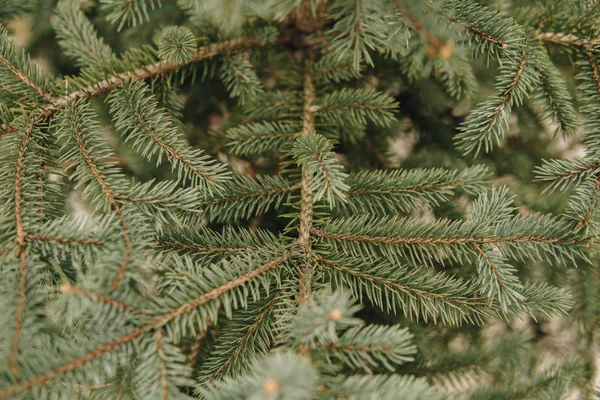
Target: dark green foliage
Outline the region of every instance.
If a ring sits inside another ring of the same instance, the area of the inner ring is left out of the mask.
[[[600,233],[600,52],[600,6],[590,1],[509,2],[365,0],[115,0],[39,2],[0,1],[0,83],[0,398],[67,399],[435,399],[594,398],[600,288],[595,241]],[[30,21],[27,52],[11,36],[22,21]],[[581,131],[585,155],[563,158],[563,148],[573,152]]]

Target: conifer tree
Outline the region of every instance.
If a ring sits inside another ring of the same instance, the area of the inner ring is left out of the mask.
[[[0,399],[463,399],[595,398],[599,276],[593,242],[600,232],[600,46],[600,4],[594,1],[554,0],[510,5],[503,1],[447,0],[423,1],[381,0],[60,0],[56,1],[0,0]],[[583,135],[584,157],[565,158],[539,144],[578,140]],[[506,166],[501,157],[525,143],[535,143],[531,162]],[[15,18],[32,22],[29,50],[17,44],[12,34]],[[548,342],[556,324],[568,343],[556,352]],[[517,185],[502,183],[503,168],[523,175]],[[398,145],[414,147],[399,161],[393,150]],[[415,130],[420,143],[409,145]]]

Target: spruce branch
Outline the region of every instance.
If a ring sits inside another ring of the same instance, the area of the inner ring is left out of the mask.
[[[199,296],[173,309],[154,317],[151,321],[119,337],[92,350],[73,360],[61,365],[50,372],[21,381],[15,382],[4,388],[0,389],[0,398],[9,398],[32,389],[37,386],[54,381],[76,369],[80,368],[117,348],[140,338],[150,330],[157,330],[181,316],[191,312],[209,302],[214,301],[225,294],[245,284],[249,281],[285,263],[290,256],[288,252],[263,264],[258,267]],[[72,286],[63,286],[67,293],[71,290]],[[107,298],[96,298],[104,303]]]
[[[256,38],[238,38],[212,44],[198,48],[191,59],[181,64],[172,64],[165,61],[158,61],[129,71],[119,72],[95,82],[91,83],[85,87],[65,95],[59,96],[53,96],[47,92],[43,92],[37,83],[30,82],[37,94],[45,99],[46,103],[33,107],[34,114],[47,119],[72,102],[81,99],[87,99],[101,95],[120,87],[128,81],[141,81],[172,72],[190,65],[221,55],[254,47],[260,44]],[[16,72],[19,79],[29,80],[26,76],[15,69],[6,58],[6,67],[9,71]],[[6,42],[8,46],[12,46],[6,37],[0,35],[0,45]],[[4,132],[13,132],[12,126],[5,124]],[[9,54],[14,51],[12,47],[8,47]],[[0,55],[0,61],[6,57]],[[1,34],[7,36],[6,32]],[[0,50],[1,54],[6,53]]]
[[[75,59],[76,63],[79,67],[96,67],[102,69],[117,61],[111,49],[102,39],[98,37],[95,28],[80,9],[81,5],[68,0],[59,2],[55,12],[51,19],[51,24],[56,33],[59,40],[59,44],[64,50],[66,55]]]
[[[138,338],[144,334],[144,330],[140,328],[120,337],[84,354],[80,357],[58,367],[47,373],[30,378],[22,381],[18,381],[4,388],[0,389],[0,399],[10,398],[32,389],[32,388],[52,382],[69,373],[97,359],[107,353]]]
[[[114,91],[109,99],[110,109],[113,114],[117,131],[124,137],[126,142],[131,141],[133,147],[148,159],[157,158],[157,165],[164,156],[177,171],[180,179],[191,181],[193,186],[197,186],[210,192],[219,190],[219,184],[226,180],[228,176],[223,165],[216,164],[200,151],[192,149],[182,140],[176,127],[168,114],[158,107],[157,101],[147,86],[141,81],[135,82],[125,82],[122,88]]]
[[[275,309],[282,300],[283,290],[279,290],[264,300],[254,304],[247,310],[239,312],[227,326],[224,334],[219,338],[215,349],[205,363],[200,378],[200,382],[216,382],[221,380],[225,377],[234,377],[246,371],[246,363],[258,355],[265,354],[273,342],[277,334],[276,330],[273,330]]]
[[[98,128],[89,106],[84,101],[80,100],[67,106],[61,113],[59,117],[59,133],[63,134],[68,143],[73,146],[71,151],[65,155],[65,159],[73,157],[84,164],[77,166],[75,174],[81,185],[88,181],[98,186],[105,203],[117,217],[121,228],[124,247],[123,257],[112,283],[113,288],[117,287],[124,275],[129,264],[132,250],[132,237],[123,212],[122,205],[115,199],[115,193],[106,179],[113,179],[118,188],[119,173],[109,167],[99,165],[91,151],[97,150],[101,154],[106,152],[102,143],[97,142],[97,138],[90,136],[96,134]]]
[[[280,205],[289,202],[292,193],[301,187],[300,183],[294,184],[285,178],[277,175],[272,176],[268,175],[262,176],[258,175],[254,179],[241,176],[236,176],[228,182],[223,184],[221,193],[211,195],[206,193],[202,193],[202,198],[196,204],[202,213],[202,217],[210,221],[235,221],[262,214],[272,208],[277,209]]]
[[[39,43],[58,45],[80,70],[73,78],[44,78],[30,58],[0,31],[0,211],[0,304],[0,360],[0,398],[188,398],[192,393],[206,400],[252,398],[317,399],[443,399],[465,389],[476,398],[563,397],[575,389],[591,395],[599,298],[591,248],[600,230],[600,60],[596,45],[600,10],[587,2],[570,6],[555,2],[519,11],[457,0],[423,1],[427,13],[401,0],[166,0],[102,0],[92,23],[85,15],[87,5],[60,0],[57,6],[29,7],[34,16],[32,50],[60,73],[70,71]],[[486,189],[491,173],[522,172],[509,159],[516,141],[508,140],[499,157],[485,157],[485,166],[465,162],[448,148],[452,128],[460,126],[459,145],[464,152],[490,151],[512,126],[529,129],[528,144],[549,125],[563,135],[576,131],[579,114],[584,116],[586,155],[578,159],[544,161],[537,174],[552,189],[575,189],[562,215],[528,213],[527,209],[555,209],[564,203],[535,198],[519,173],[513,175],[523,196],[516,204],[506,188]],[[542,372],[534,369],[545,326],[538,319],[566,315],[571,306],[582,329],[573,338],[575,351],[583,355],[578,363],[562,362]],[[490,348],[480,326],[491,319],[510,327],[516,317],[532,328],[527,339],[517,331]],[[580,108],[576,112],[567,78],[570,72],[545,43],[560,43],[576,61]],[[494,94],[463,119],[464,109],[477,94],[476,84],[495,79]],[[467,47],[498,61],[499,72],[494,79],[468,57]],[[176,22],[153,38],[154,45],[131,46],[155,25]],[[14,0],[0,0],[0,21],[25,9]],[[380,156],[405,144],[396,170]],[[191,132],[191,143],[212,148],[222,163],[186,143],[183,126]],[[57,33],[53,43],[45,39],[46,18]],[[118,57],[108,44],[129,49]],[[577,264],[576,274],[558,266]],[[452,349],[457,337],[465,350]],[[406,105],[397,116],[398,98]]]
[[[332,146],[326,138],[313,132],[308,134],[301,135],[295,142],[292,151],[294,157],[297,163],[310,174],[314,202],[318,202],[321,198],[326,197],[331,209],[335,205],[336,199],[342,202],[346,201],[345,191],[350,188],[344,181],[347,176],[343,171],[343,167],[339,164],[332,150]]]
[[[25,157],[32,139],[36,121],[31,118],[25,131],[19,147],[16,165],[14,199],[16,235],[16,240],[19,250],[18,254],[19,262],[19,285],[17,307],[15,314],[15,330],[12,342],[9,366],[14,374],[18,374],[17,364],[20,340],[23,321],[23,316],[25,312],[25,300],[27,293],[27,281],[28,277],[27,264],[27,234],[25,230],[23,215],[23,185]]]
[[[40,99],[48,101],[52,98],[50,93],[46,90],[45,81],[41,73],[26,53],[15,45],[4,28],[0,26],[0,78],[2,82],[0,86],[0,94],[11,101],[29,105],[29,107],[33,107]]]
[[[131,313],[145,317],[151,317],[151,314],[128,304],[126,304],[115,299],[110,297],[88,291],[80,287],[74,286],[66,282],[60,286],[60,292],[64,294],[72,293],[83,297],[88,299],[94,303],[105,303],[111,307],[115,307]]]

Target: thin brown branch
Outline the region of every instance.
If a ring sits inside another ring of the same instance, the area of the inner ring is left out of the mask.
[[[26,236],[27,240],[35,242],[53,243],[62,244],[92,245],[97,246],[102,246],[104,243],[101,241],[93,239],[77,239],[73,238],[61,237],[41,236],[28,233]]]
[[[242,195],[225,197],[214,199],[198,203],[198,207],[200,208],[212,206],[217,204],[228,203],[239,201],[247,199],[285,193],[298,189],[302,185],[297,184],[291,186],[279,189],[272,189],[264,191],[260,191]]]
[[[65,283],[61,285],[60,290],[63,293],[74,293],[91,300],[95,302],[103,303],[111,306],[112,307],[118,308],[128,312],[142,316],[149,317],[152,315],[137,308],[121,302],[115,299],[98,294],[90,292],[78,287],[70,285],[69,283]]]
[[[600,44],[600,40],[591,40],[583,38],[573,34],[568,34],[557,32],[539,32],[536,36],[541,40],[545,42],[549,42],[559,44],[565,46],[572,46],[585,48],[590,49]]]
[[[501,290],[504,286],[498,275],[495,267],[489,258],[481,248],[478,244],[472,244],[475,249],[480,255],[489,269],[498,285]]]
[[[394,3],[397,9],[408,19],[415,30],[420,34],[424,36],[430,48],[428,52],[430,54],[437,54],[442,46],[442,42],[434,35],[422,25],[422,23],[413,15],[411,11],[398,0],[394,0]]]
[[[207,329],[200,329],[195,337],[189,353],[187,357],[187,366],[192,369],[193,369],[197,362],[200,355],[201,348],[205,338],[207,337],[208,331],[212,324],[212,321],[209,319],[205,324]]]
[[[343,345],[335,343],[327,343],[322,346],[328,349],[346,351],[372,352],[387,352],[393,350],[393,348],[388,346],[366,346],[358,347],[352,344]]]
[[[121,86],[128,80],[145,80],[171,72],[219,55],[242,50],[246,50],[261,44],[257,38],[239,38],[212,44],[198,48],[193,58],[185,63],[179,64],[171,64],[165,61],[160,61],[140,67],[131,71],[121,72],[100,81],[92,83],[86,87],[65,95],[52,97],[30,82],[32,87],[48,102],[45,105],[34,108],[33,112],[38,116],[48,118],[66,105],[78,99],[87,99],[101,95]],[[16,132],[16,128],[9,124],[4,124],[0,126],[0,135]],[[3,63],[1,58],[0,63]]]
[[[36,121],[32,118],[25,132],[19,148],[16,165],[15,182],[15,213],[16,241],[19,248],[19,270],[17,306],[15,316],[15,331],[12,340],[11,351],[9,359],[9,367],[14,374],[18,373],[17,363],[24,316],[27,291],[27,266],[26,251],[27,245],[23,214],[23,184],[25,169],[25,160],[30,141],[31,142]]]
[[[159,61],[131,71],[120,73],[99,82],[92,84],[85,88],[61,97],[53,99],[52,104],[44,109],[45,114],[52,113],[61,107],[77,99],[94,97],[103,94],[120,86],[127,80],[144,80],[167,73],[216,56],[222,54],[247,49],[259,45],[259,41],[254,38],[241,38],[212,44],[198,48],[193,58],[185,63],[179,64],[172,64],[165,61]]]
[[[161,148],[170,155],[173,161],[172,163],[179,162],[184,165],[205,180],[212,181],[213,177],[205,170],[194,167],[192,162],[186,158],[175,149],[164,141],[156,132],[155,130],[150,127],[145,119],[136,108],[134,103],[133,107],[133,111],[136,118],[153,141]]]
[[[343,265],[339,262],[318,256],[320,261],[324,262],[331,267],[349,275],[355,276],[383,287],[393,292],[403,292],[410,296],[418,295],[433,300],[438,300],[456,306],[481,307],[485,307],[490,305],[485,298],[471,298],[459,297],[453,298],[440,294],[404,285],[398,282],[385,279],[360,271],[355,270]]]
[[[232,362],[237,358],[241,348],[247,344],[251,336],[256,332],[260,325],[269,315],[272,311],[275,305],[279,300],[279,296],[275,296],[265,307],[260,314],[248,329],[240,341],[236,345],[234,349],[229,356],[227,360],[220,369],[213,374],[213,379],[216,381],[221,379],[227,371],[227,369]]]
[[[428,191],[433,190],[437,190],[446,188],[449,189],[454,189],[461,183],[462,179],[457,179],[452,181],[446,182],[442,182],[430,185],[425,186],[421,186],[407,187],[395,189],[366,189],[368,190],[353,189],[343,192],[348,195],[366,195],[387,194],[391,195],[401,193],[419,193]]]
[[[389,237],[335,233],[313,228],[312,233],[321,238],[344,241],[380,243],[402,245],[465,245],[484,244],[507,243],[532,242],[537,243],[550,243],[572,245],[581,243],[576,241],[566,241],[560,238],[539,236],[525,236],[511,236],[469,237],[442,238],[436,237]]]
[[[223,252],[246,252],[251,253],[264,252],[264,249],[258,249],[247,247],[205,247],[192,244],[188,244],[178,243],[163,241],[155,241],[155,244],[169,249],[178,250],[187,250],[196,252],[200,253]]]
[[[32,81],[18,68],[14,65],[2,54],[0,54],[0,64],[4,65],[7,70],[8,70],[20,80],[28,86],[32,88],[40,97],[48,101],[50,101],[52,98],[50,93],[46,92],[38,85]]]
[[[187,303],[186,303],[156,319],[151,325],[156,328],[160,327],[176,318],[189,312],[211,301],[257,277],[275,268],[285,262],[290,257],[290,252],[286,252],[285,254],[255,269],[208,292]]]
[[[482,136],[494,123],[503,113],[502,112],[507,104],[509,104],[510,100],[514,94],[514,91],[521,79],[525,69],[527,63],[525,50],[521,55],[521,59],[518,70],[513,78],[513,80],[502,96],[500,100],[493,113],[488,117],[486,122],[481,128],[478,132],[478,136]]]

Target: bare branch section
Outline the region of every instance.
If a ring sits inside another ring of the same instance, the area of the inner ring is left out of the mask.
[[[309,261],[311,250],[311,241],[310,237],[312,228],[313,208],[313,196],[311,176],[307,170],[307,166],[302,168],[300,210],[299,220],[300,222],[298,243],[304,254],[305,258],[299,279],[299,300],[301,304],[307,301],[311,292],[311,278],[314,268]],[[303,123],[301,135],[305,135],[314,132],[314,114],[312,111],[312,106],[316,99],[316,94],[311,74],[312,62],[307,62],[305,66],[304,89]]]

